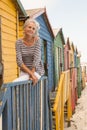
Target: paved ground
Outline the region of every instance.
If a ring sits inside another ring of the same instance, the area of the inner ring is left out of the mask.
[[[82,91],[81,97],[80,97],[77,102],[78,106],[77,104],[75,111],[75,115],[74,113],[71,119],[71,127],[65,128],[63,129],[66,130],[87,130],[87,87],[85,87]]]

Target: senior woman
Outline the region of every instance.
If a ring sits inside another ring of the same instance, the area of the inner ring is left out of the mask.
[[[20,77],[16,80],[14,81],[20,80],[18,81],[23,80],[24,80],[24,76],[26,80],[27,77],[27,79],[32,78],[34,84],[36,84],[39,78],[43,75],[44,75],[44,69],[41,59],[41,47],[40,38],[38,36],[38,32],[40,28],[39,24],[36,20],[32,19],[27,19],[24,24],[23,28],[24,32],[24,34],[23,38],[17,40],[16,43],[16,57],[17,63],[20,68]]]

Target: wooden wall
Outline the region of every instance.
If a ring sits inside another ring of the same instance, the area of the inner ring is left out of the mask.
[[[1,15],[0,19],[1,23],[0,22],[1,26],[0,24],[1,28],[1,33],[0,31],[1,36],[1,40],[0,38],[1,43],[2,53],[2,61],[1,61],[3,64],[3,68],[4,66],[3,71],[4,69],[3,74],[3,82],[10,82],[17,77],[17,68],[16,59],[15,46],[15,42],[18,36],[18,31],[17,27],[19,23],[18,22],[18,15],[17,11],[15,7],[15,4],[11,1],[13,0],[0,0],[0,17]]]

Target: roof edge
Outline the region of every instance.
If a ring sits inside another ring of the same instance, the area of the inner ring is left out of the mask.
[[[25,17],[27,16],[27,14],[20,0],[14,0],[12,1],[16,1],[18,5],[18,6]]]

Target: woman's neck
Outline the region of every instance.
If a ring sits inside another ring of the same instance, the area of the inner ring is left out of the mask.
[[[30,46],[34,44],[34,38],[32,37],[28,38],[24,37],[23,40],[26,45]]]
[[[34,40],[34,38],[32,37],[27,37],[29,38],[25,37],[22,39],[27,42],[33,42]]]

